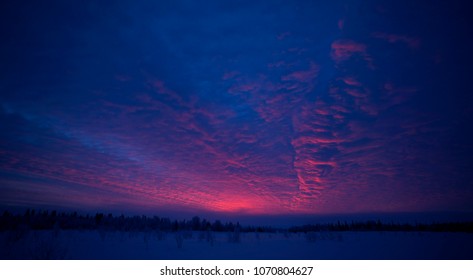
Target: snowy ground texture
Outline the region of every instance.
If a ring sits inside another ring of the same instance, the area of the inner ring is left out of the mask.
[[[65,230],[31,230],[27,231],[0,231],[0,259],[137,259],[141,260],[148,259],[224,259],[324,259],[333,260],[344,259],[348,260],[361,259],[371,260],[382,259],[473,259],[473,234],[469,233],[402,232],[320,232],[298,233],[223,233],[190,231],[180,232],[128,232],[91,230],[87,231]]]

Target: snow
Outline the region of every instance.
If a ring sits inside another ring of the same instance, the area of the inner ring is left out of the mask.
[[[196,231],[166,232],[153,231],[143,232],[130,232],[89,230],[85,231],[69,230],[31,230],[26,232],[10,231],[0,232],[0,259],[155,259],[290,259],[326,259],[330,260],[345,259],[349,260],[360,259],[473,259],[473,233],[412,232],[320,232],[298,233],[235,233],[201,232]]]

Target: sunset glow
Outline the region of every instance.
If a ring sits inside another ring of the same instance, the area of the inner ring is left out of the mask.
[[[27,6],[9,0],[2,9],[0,97],[0,207],[42,207],[89,210],[144,211],[148,213],[172,212],[272,215],[393,212],[473,211],[473,132],[473,109],[471,80],[472,42],[468,34],[471,19],[458,3],[412,1],[407,7],[397,1],[242,1],[148,1],[32,1]]]

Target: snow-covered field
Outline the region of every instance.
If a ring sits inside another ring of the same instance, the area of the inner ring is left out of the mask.
[[[204,232],[130,232],[57,230],[53,231],[31,231],[12,231],[0,232],[0,259],[330,259],[473,259],[473,234],[465,233],[403,232],[322,232],[300,233],[226,233]]]

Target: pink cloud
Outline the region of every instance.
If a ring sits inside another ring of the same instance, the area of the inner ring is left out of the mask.
[[[270,68],[276,68],[281,67],[286,65],[286,62],[284,61],[275,61],[277,62],[269,63],[268,66]]]
[[[115,79],[121,82],[126,82],[132,80],[132,78],[130,76],[122,74],[118,74],[120,75],[116,75],[115,78]]]
[[[379,111],[378,107],[371,104],[364,104],[360,105],[360,107],[361,110],[369,115],[375,116],[378,115]]]
[[[388,107],[404,103],[406,101],[415,93],[418,92],[418,88],[413,86],[407,87],[401,87],[397,86],[390,82],[386,82],[383,86],[384,91],[387,93],[384,97],[387,107]]]
[[[338,22],[338,27],[341,31],[342,30],[344,29],[345,21],[344,19],[339,19]]]
[[[331,114],[331,111],[327,110],[329,109],[323,108],[318,108],[314,110],[315,112],[316,113],[320,115],[326,115],[326,116]]]
[[[279,40],[283,40],[287,37],[291,35],[291,33],[289,32],[284,32],[279,34],[278,34],[276,38]]]
[[[345,39],[341,39],[333,42],[331,46],[331,56],[334,61],[338,63],[350,59],[352,56],[357,54],[361,56],[364,60],[368,62],[371,68],[372,59],[367,52],[367,48],[365,44],[359,43],[352,40]]]
[[[390,94],[409,94],[414,93],[418,91],[418,88],[416,87],[410,86],[412,87],[399,87],[390,82],[386,82],[384,85],[384,89]]]
[[[150,82],[150,83],[157,93],[163,95],[167,96],[175,101],[179,102],[177,103],[182,103],[182,98],[174,91],[170,89],[165,85],[164,81],[160,80],[154,80]]]
[[[338,120],[341,121],[345,119],[345,116],[338,114],[334,114],[333,117]]]
[[[261,87],[261,85],[255,82],[248,82],[250,83],[236,84],[234,85],[228,89],[228,92],[232,94],[237,94],[243,92],[248,92],[252,93],[254,92]]]
[[[350,76],[345,77],[341,78],[343,82],[347,85],[352,86],[359,86],[363,85],[355,78]]]
[[[313,82],[316,78],[319,72],[320,68],[319,66],[312,62],[311,61],[309,70],[307,70],[297,71],[284,76],[280,79],[283,81],[296,81],[302,83],[309,83]]]
[[[291,141],[292,145],[295,146],[313,145],[322,144],[336,144],[344,142],[344,139],[339,139],[331,137],[302,136],[298,138]]]
[[[354,97],[358,98],[362,98],[367,97],[367,93],[362,91],[358,89],[348,88],[346,88],[345,91],[348,94]]]
[[[371,35],[375,38],[382,39],[391,43],[401,42],[406,44],[409,48],[414,49],[416,49],[420,47],[421,40],[419,38],[406,36],[407,35],[402,35],[392,34],[379,32],[375,32]]]
[[[339,105],[332,105],[331,108],[333,110],[344,113],[349,113],[350,111],[344,107],[343,107]]]
[[[232,71],[228,72],[225,72],[222,77],[223,80],[228,80],[233,78],[240,74],[238,71]]]
[[[305,48],[293,47],[294,48],[289,48],[287,51],[287,52],[292,53],[297,53],[299,55],[304,54],[302,53],[309,51]]]

